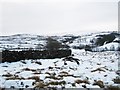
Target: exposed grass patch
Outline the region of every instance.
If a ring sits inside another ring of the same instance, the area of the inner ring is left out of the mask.
[[[76,87],[75,83],[72,83],[72,86],[75,87]]]
[[[17,74],[22,73],[19,71],[14,74]]]
[[[48,85],[65,85],[67,83],[64,81],[52,81],[48,83],[46,84]]]
[[[19,75],[15,75],[8,73],[1,76],[6,77],[6,80],[25,80],[25,78],[21,77],[17,76]]]
[[[37,84],[36,82],[35,88],[45,88],[47,85],[43,82],[38,82]]]
[[[55,68],[50,66],[47,68],[51,69]]]
[[[74,76],[69,74],[67,75],[68,74],[64,74],[62,75],[58,75],[58,77],[67,77],[72,76],[72,77]]]
[[[25,68],[21,70],[25,71],[29,71],[36,72],[36,70],[35,69]]]
[[[120,77],[115,77],[117,78],[113,79],[114,83],[119,84],[120,84]]]
[[[35,86],[35,88],[46,88],[50,86],[48,85],[65,85],[67,83],[64,81],[51,81],[47,83],[45,83],[42,81],[38,82],[37,82]]]
[[[42,65],[42,63],[37,61],[34,63],[41,65]]]
[[[87,80],[82,80],[78,79],[74,81],[76,82],[75,83],[79,84],[84,83],[89,84],[89,81]]]
[[[97,63],[97,65],[101,65],[101,63]]]
[[[21,70],[27,71],[31,71],[32,70],[28,68],[25,68]]]
[[[25,78],[16,76],[14,76],[6,78],[6,80],[25,80]]]
[[[95,81],[93,85],[97,85],[101,88],[104,88],[104,84],[103,81],[99,80],[97,81]]]
[[[50,75],[52,74],[48,72],[47,72],[44,73]]]
[[[67,74],[68,76],[68,72],[63,71],[61,72],[59,73],[61,74]]]
[[[61,74],[58,75],[58,77],[65,77],[72,76],[73,78],[74,75],[68,73],[68,72],[63,71],[59,73]]]
[[[45,72],[45,74],[47,74],[51,76],[55,76],[56,74],[57,73],[53,73]]]
[[[111,86],[108,86],[106,90],[120,90],[120,87],[116,86],[109,85]]]
[[[22,60],[21,62],[24,64],[26,64],[26,62]]]
[[[52,76],[47,76],[44,78],[51,78],[49,79],[60,80],[64,78]]]
[[[97,68],[97,69],[90,71],[93,72],[100,71],[98,72],[102,71],[104,72],[106,71],[101,68]]]
[[[5,90],[5,88],[0,87],[0,90]]]
[[[9,73],[5,74],[3,74],[2,77],[8,77],[15,76]]]
[[[37,82],[41,81],[40,80],[40,77],[38,76],[34,76],[26,78],[28,79],[32,79],[36,81]]]

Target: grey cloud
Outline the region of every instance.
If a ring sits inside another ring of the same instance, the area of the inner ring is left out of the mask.
[[[25,33],[42,34],[40,35],[48,34],[46,35],[57,33],[69,32],[76,31],[85,31],[87,32],[89,30],[94,31],[99,29],[104,30],[112,30],[116,30],[117,24],[118,15],[117,8],[118,10],[117,3],[109,2],[98,2],[80,3],[73,2],[75,3],[69,2],[64,2],[58,3],[52,2],[30,3],[9,3],[5,2],[3,3],[2,4],[2,27],[2,33],[5,34]]]

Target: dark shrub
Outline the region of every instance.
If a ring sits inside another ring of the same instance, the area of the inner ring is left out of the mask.
[[[92,51],[91,47],[92,49],[92,47],[88,45],[85,46],[85,51]]]
[[[62,44],[56,40],[55,40],[50,37],[48,39],[47,37],[47,42],[46,49],[49,50],[57,50],[61,48],[62,48]]]
[[[111,34],[103,35],[96,35],[99,37],[96,42],[95,44],[98,46],[100,46],[104,45],[105,42],[108,43],[112,42],[115,38],[115,36],[112,32]]]

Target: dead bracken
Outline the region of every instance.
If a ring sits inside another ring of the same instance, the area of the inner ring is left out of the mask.
[[[114,86],[110,85],[109,87],[108,85],[106,90],[120,90],[120,87],[118,86]]]
[[[120,84],[120,77],[115,77],[117,78],[113,79],[114,83],[119,84]]]
[[[67,83],[64,81],[50,81],[50,82],[46,84],[48,85],[65,85]]]
[[[25,68],[21,70],[26,71],[30,71],[35,72],[36,70],[35,69]]]
[[[15,76],[9,73],[1,75],[4,77],[8,77]]]
[[[97,68],[97,69],[90,71],[93,72],[100,71],[98,72],[102,71],[104,72],[106,71],[101,68]]]
[[[75,83],[79,84],[84,83],[89,84],[89,81],[87,80],[82,80],[78,79],[74,81],[76,82]]]
[[[45,79],[49,78],[50,79],[58,80],[62,80],[64,78],[52,76],[46,76]]]
[[[45,88],[47,85],[43,82],[37,82],[35,86],[35,88]]]
[[[38,76],[34,76],[26,78],[28,79],[32,79],[36,81],[37,82],[41,81],[40,80],[40,77]]]
[[[104,88],[104,84],[103,81],[100,80],[96,81],[96,79],[93,85],[97,85],[101,88]]]
[[[6,78],[6,80],[25,80],[25,78],[16,76],[14,76]]]

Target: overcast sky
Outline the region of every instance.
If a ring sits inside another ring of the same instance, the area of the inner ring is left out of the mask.
[[[25,33],[45,35],[52,35],[62,33],[83,32],[87,32],[106,31],[111,31],[118,30],[118,0],[104,0],[104,2],[100,0],[97,1],[93,0],[90,1],[86,0],[85,1],[81,0],[2,0],[0,3],[0,12],[0,35],[8,35],[21,33]]]

